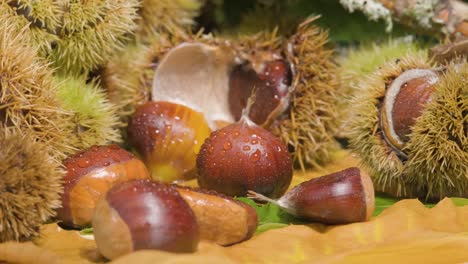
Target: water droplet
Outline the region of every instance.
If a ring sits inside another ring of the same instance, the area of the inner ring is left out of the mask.
[[[154,132],[156,133],[154,134],[159,134],[160,132],[159,128],[158,130],[157,128]]]
[[[231,142],[227,141],[223,144],[223,148],[226,150],[228,150],[232,148],[232,146]]]
[[[251,142],[251,144],[255,145],[258,144],[258,140],[256,139],[252,139]]]
[[[260,159],[261,151],[257,149],[250,157],[250,160],[253,162],[258,162]]]
[[[277,148],[278,153],[279,152],[283,151],[282,150],[282,149],[279,145]]]
[[[109,164],[111,163],[107,161],[102,165],[107,166],[111,165]]]
[[[142,116],[145,117],[148,115],[145,113],[143,113]]]
[[[175,144],[175,141],[173,140],[170,141],[171,144]]]
[[[277,95],[274,95],[274,99],[279,100],[279,95],[275,94]]]
[[[178,116],[175,116],[174,118],[175,120],[179,120],[182,119]]]
[[[251,147],[247,145],[245,145],[245,147],[244,145],[242,149],[245,151],[250,151],[251,149]]]
[[[240,133],[237,131],[235,133],[234,131],[233,137],[236,138],[238,137]]]
[[[87,159],[80,159],[77,163],[79,167],[84,168],[85,168],[89,167],[90,163],[91,162]]]
[[[252,138],[257,138],[257,136],[258,135],[254,134],[253,133]]]
[[[208,148],[208,153],[212,154],[214,151],[214,146],[213,148],[212,146]]]
[[[193,142],[195,146],[196,145],[198,144],[198,140],[194,140]]]

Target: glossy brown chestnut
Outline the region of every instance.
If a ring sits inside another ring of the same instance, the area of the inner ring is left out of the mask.
[[[132,154],[116,145],[109,145],[107,146],[94,146],[87,150],[80,152],[64,161],[64,166],[66,170],[66,174],[64,178],[64,191],[62,195],[62,206],[58,211],[58,219],[68,226],[77,227],[82,227],[90,225],[93,212],[96,204],[101,198],[114,184],[132,179],[145,179],[149,178],[149,174],[144,164]]]
[[[95,239],[99,252],[108,259],[113,259],[136,250],[149,249],[157,249],[171,252],[186,253],[196,251],[199,240],[199,228],[195,214],[186,202],[172,186],[149,180],[132,180],[114,186],[97,205],[92,222]]]
[[[276,201],[250,191],[249,196],[255,199],[263,200],[272,202],[278,205],[288,212],[296,216],[305,220],[329,224],[342,224],[365,221],[371,218],[375,206],[374,202],[375,198],[374,190],[372,182],[368,174],[362,170],[356,167],[351,168],[307,181],[300,184],[290,190],[286,194]]]
[[[130,120],[128,128],[128,135],[131,143],[141,155],[150,172],[153,179],[168,182],[185,179],[188,172],[195,168],[195,164],[196,156],[202,144],[211,131],[203,115],[202,114],[182,105],[166,102],[148,102],[138,108]]]
[[[255,231],[258,223],[258,219],[256,211],[251,206],[216,192],[186,187],[176,186],[177,191],[185,199],[192,209],[197,217],[198,223],[200,227],[200,236],[202,240],[208,240],[224,246],[238,243],[251,238]]]
[[[288,63],[283,60],[274,60],[263,63],[256,71],[251,64],[243,64],[235,67],[230,75],[229,86],[229,104],[230,110],[236,120],[239,120],[242,114],[242,111],[247,105],[248,98],[252,95],[252,89],[257,89],[256,93],[257,97],[262,99],[253,103],[249,116],[250,119],[257,124],[263,124],[267,119],[270,113],[280,104],[280,100],[287,95],[288,89],[291,84],[292,74]]]
[[[406,142],[408,142],[411,131],[411,127],[415,124],[416,120],[422,113],[426,104],[431,100],[431,95],[433,94],[435,85],[438,80],[437,74],[433,70],[419,69],[413,69],[405,72],[394,80],[387,90],[381,112],[381,125],[386,142],[395,149],[400,152],[403,148]]]
[[[215,190],[221,193],[232,196],[245,196],[248,190],[252,190],[259,193],[272,197],[279,197],[286,191],[290,184],[293,170],[291,158],[288,152],[287,148],[281,140],[268,131],[256,125],[251,121],[246,118],[242,118],[239,122],[230,125],[219,130],[213,132],[203,145],[197,158],[198,180],[199,186],[205,189]]]

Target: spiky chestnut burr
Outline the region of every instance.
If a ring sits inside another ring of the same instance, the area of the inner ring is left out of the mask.
[[[66,143],[71,149],[68,154],[71,155],[78,151],[83,150],[95,145],[103,145],[121,142],[121,136],[118,129],[121,125],[116,114],[116,107],[110,103],[101,89],[95,81],[87,83],[84,77],[58,77],[54,77],[57,88],[56,99],[64,110],[70,113],[68,117],[68,122],[64,124],[64,133],[67,133]]]
[[[184,34],[186,29],[195,24],[194,19],[198,14],[200,9],[205,1],[201,0],[142,0],[142,7],[140,11],[142,18],[137,33],[139,38],[146,39],[150,39],[161,33]]]
[[[108,145],[104,146],[95,146],[74,155],[65,160],[64,163],[66,174],[64,178],[64,191],[61,198],[62,206],[58,211],[58,218],[64,225],[72,227],[85,227],[90,225],[94,209],[97,203],[111,187],[118,183],[134,179],[150,179],[149,174],[144,164],[133,155],[116,145]]]
[[[182,105],[166,102],[148,102],[138,108],[130,120],[128,128],[128,136],[131,143],[142,156],[145,163],[149,169],[153,179],[168,182],[186,179],[193,175],[188,173],[195,168],[195,160],[201,146],[210,133],[210,129],[202,114]]]
[[[138,17],[137,13],[140,2],[136,0],[100,1],[81,1],[77,0],[55,1],[47,1],[43,4],[36,1],[17,1],[9,0],[1,4],[1,9],[6,13],[14,17],[16,28],[28,27],[28,30],[24,32],[29,35],[29,40],[32,45],[39,48],[39,54],[50,61],[60,73],[78,75],[95,70],[106,62],[114,52],[122,48],[131,33],[136,29]]]
[[[264,201],[268,201],[278,205],[288,212],[304,220],[318,222],[328,224],[343,224],[366,221],[370,219],[374,210],[374,188],[370,177],[366,172],[356,167],[352,167],[344,170],[310,180],[297,185],[277,200],[273,200],[255,192],[249,191],[249,197]]]
[[[267,117],[261,125],[267,127],[292,147],[294,160],[303,168],[309,165],[314,165],[321,160],[326,160],[330,149],[336,146],[333,136],[336,132],[338,125],[337,103],[339,96],[339,83],[335,73],[337,67],[331,59],[332,51],[326,48],[327,40],[327,33],[312,25],[314,18],[305,22],[298,27],[297,33],[288,40],[280,38],[274,33],[264,33],[231,42],[206,36],[172,37],[162,38],[152,50],[154,75],[139,74],[150,78],[143,78],[145,84],[152,82],[151,97],[153,101],[169,101],[184,104],[204,114],[212,129],[216,129],[230,123],[235,122],[241,107],[256,84],[262,83],[262,91],[269,95],[263,100],[259,99],[253,108],[264,109],[274,109],[269,113],[261,113],[260,121]],[[265,67],[268,63],[282,63],[284,70],[281,77],[284,81],[267,83]],[[244,91],[238,92],[239,85],[230,85],[231,74],[243,66],[247,74],[240,73],[237,78],[238,83],[248,83]],[[242,95],[235,99],[230,98],[230,94]],[[243,79],[247,76],[253,76],[252,81]],[[239,106],[229,108],[230,104]]]
[[[189,205],[196,215],[200,230],[200,236],[201,240],[211,241],[217,244],[225,246],[237,243],[250,239],[253,235],[256,229],[258,222],[258,217],[256,211],[250,206],[242,202],[236,200],[231,197],[212,191],[179,186],[173,186]]]
[[[187,203],[173,187],[149,180],[135,180],[125,182],[115,186],[107,192],[104,198],[97,204],[92,223],[95,239],[99,252],[107,258],[113,259],[136,250],[151,249],[158,249],[173,252],[186,253],[196,251],[199,240],[199,228],[196,217]]]
[[[49,155],[48,147],[44,144],[35,140],[33,135],[29,132],[19,130],[0,127],[0,147],[2,150],[0,153],[0,206],[1,210],[0,219],[0,242],[12,240],[20,241],[29,240],[34,237],[39,235],[39,229],[41,225],[56,214],[55,210],[60,206],[60,195],[62,191],[62,178],[64,173],[59,164],[54,158]]]
[[[466,134],[461,133],[463,125],[463,117],[467,107],[463,99],[464,95],[466,63],[442,65],[431,64],[423,55],[406,57],[385,64],[362,83],[361,94],[356,96],[353,100],[357,117],[351,122],[351,145],[361,157],[373,178],[377,190],[388,192],[396,196],[428,198],[441,198],[445,196],[466,196],[465,187],[467,183],[466,178],[459,176],[466,174],[467,165],[459,160],[466,160],[466,152],[463,147],[466,140]],[[454,114],[444,116],[447,111]],[[457,157],[458,162],[452,158]]]
[[[32,136],[50,147],[51,155],[61,159],[73,150],[66,142],[68,135],[65,128],[69,123],[70,114],[62,109],[55,96],[56,88],[52,75],[53,73],[46,62],[38,57],[36,50],[28,45],[27,32],[28,28],[17,28],[13,17],[7,12],[0,12],[0,44],[0,88],[0,122],[9,127],[14,127],[22,131],[33,131]],[[4,8],[5,3],[1,3],[0,8]]]

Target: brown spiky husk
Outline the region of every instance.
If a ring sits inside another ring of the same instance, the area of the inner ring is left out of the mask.
[[[121,49],[132,32],[136,29],[138,16],[137,12],[141,2],[137,0],[123,0],[91,1],[68,0],[62,1],[55,0],[39,1],[18,1],[8,0],[1,3],[1,11],[13,17],[13,23],[17,29],[27,27],[28,31],[23,32],[29,35],[29,40],[33,46],[39,47],[39,54],[51,61],[58,71],[62,73],[78,75],[92,71],[103,65],[117,50]],[[0,23],[7,23],[3,19]]]
[[[406,183],[415,196],[421,196],[441,198],[447,196],[468,197],[468,69],[468,64],[466,60],[462,65],[449,65],[441,80],[436,86],[435,97],[426,107],[422,115],[413,128],[410,141],[407,147],[410,157],[405,166],[404,174],[408,175]]]
[[[49,155],[46,145],[35,141],[33,136],[16,129],[8,129],[0,126],[0,147],[2,150],[0,153],[0,206],[1,210],[0,219],[0,242],[12,240],[22,241],[31,239],[39,234],[39,227],[46,221],[55,215],[55,209],[61,205],[60,196],[62,189],[62,181],[64,173],[60,166],[60,164]]]
[[[62,159],[72,148],[65,143],[67,135],[63,131],[63,125],[67,123],[69,119],[69,113],[60,108],[55,98],[55,94],[56,88],[52,80],[52,71],[48,68],[48,64],[37,56],[37,50],[27,45],[26,32],[27,28],[18,31],[13,23],[6,13],[0,13],[0,21],[7,22],[0,25],[0,121],[5,125],[9,127],[15,127],[20,130],[25,131],[33,131],[35,136],[44,143],[52,147],[53,155]]]
[[[316,18],[312,18],[299,26],[297,32],[292,37],[285,48],[287,57],[294,66],[293,71],[295,75],[292,84],[292,98],[288,117],[278,122],[274,131],[279,136],[294,149],[293,154],[294,161],[303,169],[310,166],[320,166],[321,163],[331,159],[330,151],[339,147],[334,139],[339,125],[339,110],[337,106],[341,96],[337,69],[337,65],[333,60],[333,50],[328,47],[328,32],[312,24]]]
[[[466,82],[466,64],[459,73],[449,70],[447,74],[442,76],[433,95],[433,100],[426,107],[422,115],[413,126],[410,141],[404,149],[408,156],[407,160],[402,159],[388,146],[383,137],[380,127],[379,111],[385,95],[387,86],[404,71],[411,69],[429,69],[437,67],[428,60],[425,52],[417,55],[408,56],[386,63],[375,72],[370,75],[362,84],[361,94],[357,95],[353,98],[353,119],[351,125],[351,144],[355,152],[360,155],[364,164],[372,175],[376,190],[386,192],[398,197],[441,198],[445,196],[467,196],[466,189],[468,181],[466,177],[467,166],[465,161],[467,157],[466,116],[467,111]]]

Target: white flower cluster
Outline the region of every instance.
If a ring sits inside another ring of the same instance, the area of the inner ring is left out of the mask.
[[[370,20],[376,21],[380,19],[384,20],[387,26],[385,31],[391,31],[393,25],[392,23],[391,12],[380,3],[374,0],[340,0],[340,4],[344,6],[348,11],[352,13],[356,10],[362,11]]]

